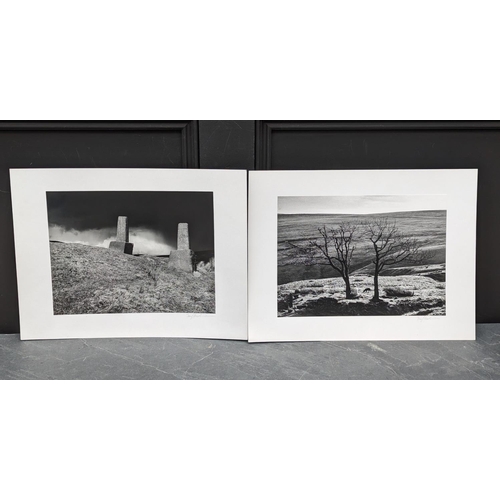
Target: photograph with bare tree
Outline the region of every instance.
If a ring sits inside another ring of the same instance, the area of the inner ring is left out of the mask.
[[[437,316],[446,314],[446,274],[445,270],[446,242],[446,210],[421,208],[432,206],[432,197],[412,196],[296,196],[278,197],[278,275],[277,312],[279,317],[300,316],[337,316],[428,315]]]

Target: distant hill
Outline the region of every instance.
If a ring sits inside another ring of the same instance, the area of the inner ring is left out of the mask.
[[[50,242],[51,255],[54,314],[80,314],[162,312],[215,313],[215,281],[213,272],[192,274],[168,268],[168,259],[144,255],[140,256],[127,255],[107,249],[74,243]]]
[[[421,211],[400,212],[364,215],[360,214],[278,214],[278,285],[306,279],[321,279],[339,276],[329,265],[311,265],[298,264],[293,252],[287,242],[291,242],[299,246],[305,242],[320,238],[318,227],[337,227],[342,222],[363,223],[384,217],[395,222],[401,232],[418,240],[423,244],[423,250],[429,250],[428,259],[421,265],[439,265],[440,271],[444,273],[446,256],[446,210],[425,210]],[[370,242],[365,238],[357,242],[352,264],[353,274],[371,274],[373,266],[373,250]],[[400,267],[396,269],[387,268],[383,274],[399,275],[405,275],[416,274],[408,267]]]

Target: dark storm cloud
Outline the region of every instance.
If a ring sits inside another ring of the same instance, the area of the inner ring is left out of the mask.
[[[68,230],[82,231],[116,227],[117,219],[120,215],[128,216],[130,231],[135,228],[149,229],[160,233],[171,247],[176,248],[177,226],[179,222],[188,222],[191,246],[195,250],[210,250],[214,248],[213,192],[79,192],[74,192],[47,192],[47,201],[49,225],[56,225]]]

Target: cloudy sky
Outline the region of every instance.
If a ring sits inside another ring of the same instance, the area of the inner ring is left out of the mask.
[[[391,195],[389,196],[292,196],[278,198],[278,213],[283,214],[322,214],[369,214],[424,210],[439,210],[446,209],[446,195],[417,195],[395,196]]]
[[[109,247],[109,242],[116,239],[116,226],[118,216],[127,216],[129,222],[130,242],[134,243],[134,253],[144,253],[154,255],[165,255],[176,248],[178,223],[187,222],[189,226],[191,248],[196,251],[214,250],[213,192],[100,192],[47,192],[49,235],[51,240],[80,243],[96,246]]]

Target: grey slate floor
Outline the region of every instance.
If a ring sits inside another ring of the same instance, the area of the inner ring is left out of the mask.
[[[109,339],[20,341],[18,335],[0,334],[0,379],[224,379],[473,379],[500,379],[500,324],[482,324],[477,326],[477,341],[366,342],[312,342],[251,344],[241,341],[185,339]]]

